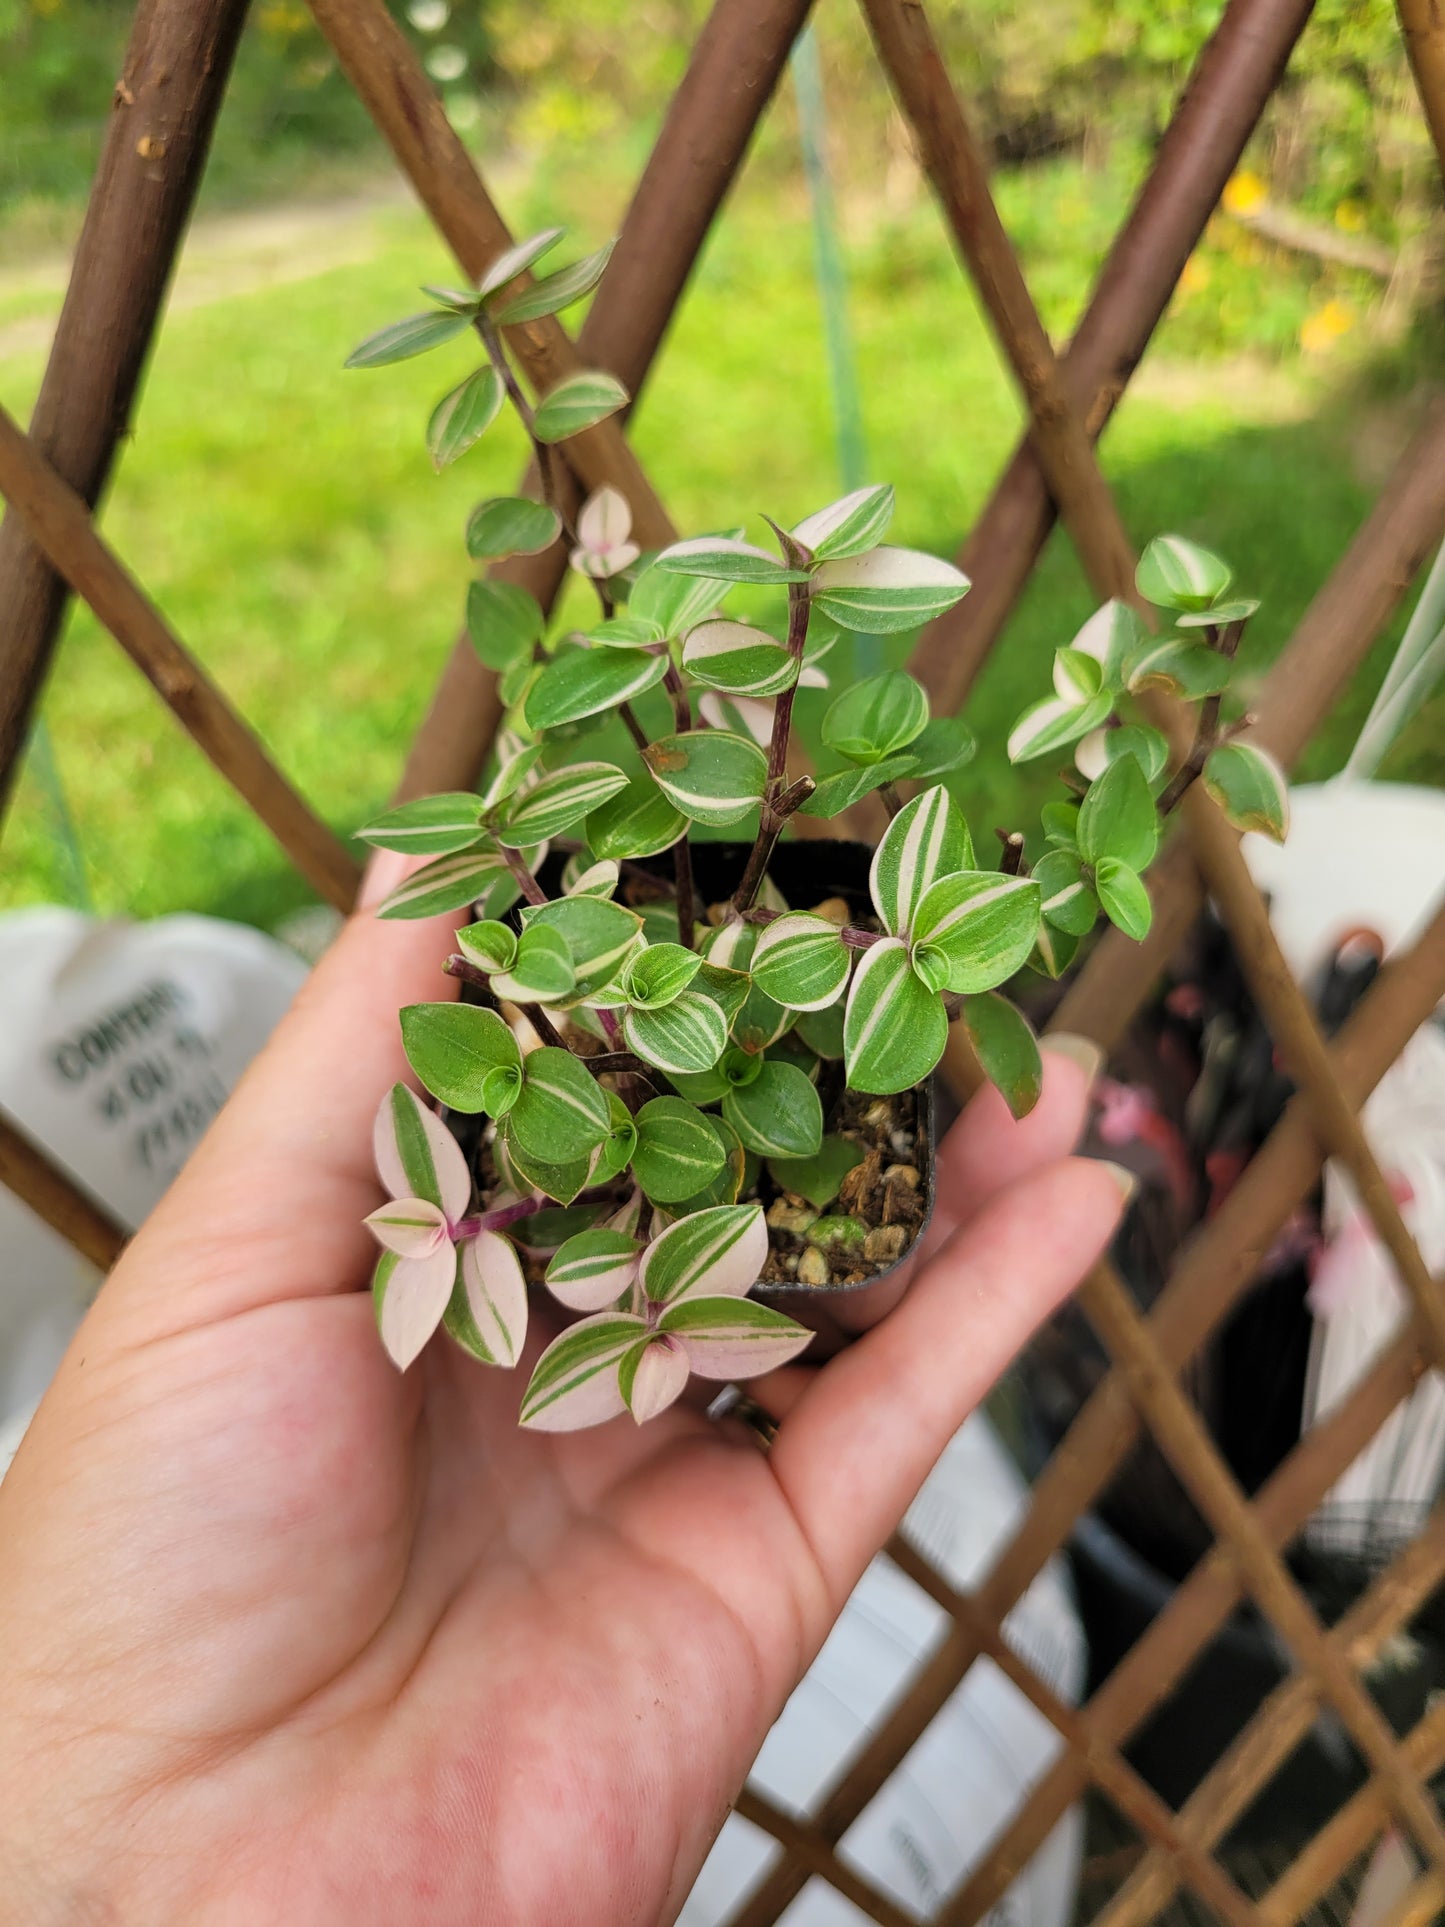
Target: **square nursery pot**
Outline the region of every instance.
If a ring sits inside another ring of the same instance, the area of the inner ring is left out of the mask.
[[[935,1195],[935,1089],[932,1077],[909,1093],[913,1106],[911,1163],[917,1171],[921,1206],[913,1241],[895,1261],[871,1265],[872,1274],[857,1281],[819,1284],[759,1282],[751,1295],[774,1305],[818,1333],[823,1346],[809,1355],[824,1355],[875,1324],[897,1304],[906,1288],[915,1248],[931,1219]],[[803,910],[834,897],[844,899],[854,920],[862,924],[873,919],[868,883],[872,846],[847,840],[815,839],[778,844],[769,863],[769,874],[790,905]],[[752,845],[746,843],[693,842],[692,853],[695,892],[699,910],[728,898],[741,877]],[[666,854],[625,866],[617,898],[629,901],[629,874],[635,896],[642,874],[671,884],[672,858]],[[547,888],[556,889],[562,859],[550,856],[541,874]],[[825,1124],[831,1126],[828,1095],[824,1093]]]

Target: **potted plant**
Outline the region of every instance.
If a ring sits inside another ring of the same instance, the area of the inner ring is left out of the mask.
[[[485,500],[466,527],[474,560],[537,552],[563,537],[598,598],[596,618],[550,635],[538,602],[514,583],[473,581],[466,620],[481,658],[498,672],[505,714],[485,788],[403,804],[360,832],[368,842],[428,859],[380,908],[385,917],[458,913],[457,950],[447,964],[465,998],[403,1009],[401,1031],[410,1065],[443,1116],[398,1084],[377,1118],[377,1165],[390,1200],[367,1220],[383,1247],[374,1288],[382,1340],[404,1368],[439,1327],[485,1364],[515,1365],[535,1285],[580,1317],[541,1353],[521,1402],[523,1424],[554,1430],[664,1410],[693,1374],[729,1381],[770,1369],[804,1349],[819,1310],[851,1294],[853,1327],[884,1310],[932,1202],[930,1078],[955,1021],[1017,1114],[1036,1101],[1042,1069],[1033,1030],[999,989],[1029,962],[1054,976],[1101,913],[1138,937],[1150,919],[1142,873],[1155,853],[1160,817],[1200,772],[1238,821],[1283,831],[1283,784],[1272,764],[1248,746],[1220,741],[1219,700],[1249,605],[1220,603],[1229,571],[1177,537],[1151,545],[1140,582],[1187,630],[1159,642],[1123,604],[1109,603],[1057,657],[1054,694],[1025,714],[1009,745],[1013,756],[1044,756],[1087,738],[1081,794],[1045,811],[1046,848],[1031,869],[1014,834],[997,869],[982,867],[963,816],[939,779],[973,753],[963,724],[930,717],[926,691],[901,669],[866,678],[835,695],[821,726],[832,769],[819,778],[789,769],[795,692],[820,681],[839,634],[910,631],[966,593],[967,578],[938,558],[885,545],[894,491],[865,487],[757,545],[734,528],[640,556],[623,498],[603,488],[574,512],[564,442],[627,402],[610,375],[578,373],[530,404],[509,361],[503,330],[568,306],[597,282],[607,251],[519,288],[517,280],[561,238],[553,229],[509,250],[473,290],[427,289],[436,305],[369,338],[350,364],[385,365],[474,328],[487,358],[434,409],[427,437],[438,467],[464,454],[510,400],[532,443],[542,496]],[[1114,712],[1130,693],[1158,683],[1203,699],[1197,753],[1173,776],[1163,736]],[[780,841],[794,814],[831,819],[876,793],[891,818],[876,850]],[[695,833],[746,826],[744,843],[693,842]],[[725,605],[743,587],[752,599],[746,620]]]

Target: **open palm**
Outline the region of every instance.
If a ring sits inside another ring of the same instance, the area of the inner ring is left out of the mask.
[[[1018,1126],[991,1092],[974,1102],[941,1153],[940,1210],[909,1294],[884,1323],[820,1370],[794,1365],[752,1389],[786,1421],[766,1459],[740,1430],[677,1407],[641,1430],[626,1417],[588,1434],[520,1433],[515,1411],[541,1332],[516,1376],[484,1369],[439,1338],[404,1377],[384,1357],[363,1283],[374,1254],[359,1221],[379,1197],[369,1164],[370,1121],[382,1092],[402,1073],[396,1007],[435,992],[445,927],[359,922],[345,933],[168,1197],[130,1248],[83,1325],[0,1493],[0,1921],[137,1923],[560,1927],[665,1922],[675,1915],[772,1719],[960,1420],[1107,1239],[1120,1201],[1110,1173],[1066,1156],[1080,1123],[1086,1077],[1074,1061],[1051,1053],[1043,1103]]]

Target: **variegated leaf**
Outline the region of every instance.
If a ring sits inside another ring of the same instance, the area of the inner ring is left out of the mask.
[[[564,378],[539,399],[533,414],[533,434],[545,444],[561,443],[627,406],[629,398],[627,390],[613,375],[604,371],[584,370]]]
[[[443,1318],[454,1285],[458,1261],[455,1248],[446,1241],[423,1259],[403,1259],[384,1251],[373,1277],[373,1305],[382,1341],[393,1362],[403,1371],[414,1361]]]
[[[744,1379],[777,1369],[804,1351],[815,1334],[774,1308],[745,1298],[719,1297],[692,1297],[670,1304],[658,1320],[657,1331],[682,1342],[691,1371],[703,1378],[728,1380]]]
[[[449,1243],[447,1217],[439,1206],[423,1198],[401,1197],[392,1199],[363,1219],[383,1248],[404,1259],[425,1259],[443,1243]]]
[[[653,1303],[672,1304],[691,1296],[744,1296],[760,1276],[768,1254],[768,1232],[760,1204],[750,1203],[713,1207],[679,1219],[651,1242],[642,1258],[639,1276],[645,1294]]]
[[[1077,705],[1093,700],[1102,691],[1103,675],[1101,664],[1089,653],[1067,647],[1056,651],[1053,673],[1053,684],[1056,695],[1065,703]]]
[[[465,331],[470,324],[468,314],[451,311],[438,312],[430,310],[388,325],[367,338],[347,357],[344,367],[372,367],[386,365],[421,354]]]
[[[617,708],[663,680],[669,664],[665,655],[638,648],[597,648],[568,645],[561,648],[544,669],[525,701],[527,720],[532,728],[543,730]]]
[[[559,1247],[548,1265],[545,1278],[548,1289],[568,1310],[592,1314],[617,1303],[635,1281],[642,1248],[636,1239],[616,1229],[600,1225],[570,1237]]]
[[[1232,665],[1226,658],[1205,644],[1174,637],[1148,643],[1130,658],[1127,670],[1127,686],[1132,694],[1151,687],[1165,688],[1193,701],[1220,693],[1228,687]]]
[[[570,1431],[602,1423],[627,1410],[619,1385],[619,1367],[627,1353],[647,1340],[647,1327],[641,1318],[605,1311],[572,1325],[547,1347],[537,1362],[521,1404],[520,1421],[525,1428],[542,1431]]]
[[[768,1060],[761,1063],[757,1075],[745,1084],[734,1085],[722,1100],[722,1114],[747,1149],[766,1157],[807,1157],[817,1152],[823,1136],[823,1112],[818,1092],[807,1074],[797,1064]]]
[[[914,798],[894,817],[875,850],[870,870],[870,896],[888,933],[898,937],[909,931],[917,905],[938,877],[970,867],[974,860],[972,840],[962,814],[942,785],[935,785]]]
[[[1136,573],[1136,585],[1143,596],[1158,607],[1186,611],[1206,609],[1220,597],[1230,581],[1231,571],[1220,558],[1181,536],[1165,534],[1154,539],[1141,556]]]
[[[509,1137],[522,1151],[560,1163],[589,1156],[605,1139],[611,1124],[606,1094],[582,1061],[564,1048],[546,1046],[528,1054],[523,1065],[523,1087],[508,1117]]]
[[[514,737],[511,742],[516,746],[506,747],[499,743],[497,768],[482,792],[483,807],[488,810],[494,809],[509,798],[521,785],[540,759],[543,749],[542,743],[516,744]]]
[[[895,504],[892,484],[864,486],[807,517],[794,528],[792,535],[817,561],[840,560],[865,553],[880,544],[892,520]]]
[[[551,1003],[573,996],[576,986],[576,975],[565,940],[556,930],[545,926],[530,926],[523,931],[511,964],[493,977],[492,989],[497,997],[520,1003]]]
[[[499,293],[512,281],[557,244],[567,230],[556,225],[510,245],[496,256],[478,283],[478,294],[483,300]]]
[[[552,772],[511,800],[497,833],[498,839],[506,847],[521,848],[562,833],[627,786],[628,778],[620,768],[602,761],[575,763]]]
[[[407,1086],[396,1084],[382,1101],[374,1124],[373,1145],[377,1171],[383,1185],[392,1198],[411,1197],[428,1200],[454,1222],[464,1215],[471,1198],[471,1182],[465,1159],[454,1137],[440,1119],[424,1105]]]
[[[844,989],[850,966],[850,954],[836,925],[811,913],[790,913],[762,927],[753,954],[751,973],[755,985],[777,1002],[793,1010],[819,1010],[835,1002]]]
[[[556,931],[567,945],[576,979],[575,994],[581,1000],[610,983],[622,967],[636,943],[641,926],[640,916],[624,906],[602,896],[579,895],[559,898],[528,911],[524,919],[527,928],[546,927]]]
[[[1008,737],[1007,752],[1011,763],[1023,762],[1055,751],[1072,743],[1106,721],[1112,709],[1112,696],[1106,692],[1078,706],[1053,696],[1033,705],[1016,724]]]
[[[679,1097],[663,1096],[650,1100],[637,1112],[635,1148],[632,1161],[633,1177],[650,1199],[663,1204],[675,1204],[693,1197],[724,1170],[727,1152],[707,1117],[694,1105]]]
[[[1118,599],[1111,599],[1094,612],[1074,638],[1070,648],[1091,657],[1100,664],[1103,685],[1116,689],[1122,682],[1125,663],[1134,650],[1147,641],[1148,633],[1140,616],[1130,605]]]
[[[825,562],[815,569],[812,581],[812,606],[844,628],[874,634],[914,629],[953,606],[968,590],[969,579],[950,564],[925,553],[881,546],[849,559]]]
[[[461,792],[421,797],[387,812],[355,833],[365,842],[395,851],[429,855],[443,855],[471,849],[482,843],[492,846],[481,823],[482,801],[476,794]]]
[[[492,1231],[483,1229],[462,1246],[459,1273],[442,1322],[451,1337],[477,1360],[511,1369],[519,1358],[528,1325],[528,1298],[526,1281],[516,1250],[509,1240]]]
[[[823,743],[853,761],[864,764],[877,763],[907,748],[924,730],[929,717],[928,695],[921,685],[903,670],[891,670],[849,686],[828,709],[822,725]]]
[[[658,568],[654,562],[644,569],[634,583],[628,606],[628,616],[653,624],[659,638],[681,637],[697,623],[715,611],[726,591],[712,578],[695,578]]]
[[[671,804],[650,776],[643,774],[631,779],[626,789],[618,793],[587,819],[584,832],[589,849],[599,858],[616,861],[652,855],[672,847],[687,833],[687,818]]]
[[[1049,850],[1034,865],[1033,878],[1040,885],[1042,918],[1052,927],[1078,937],[1085,935],[1092,929],[1097,916],[1098,902],[1091,885],[1085,877],[1080,859],[1073,850]]]
[[[468,553],[475,560],[491,560],[518,554],[529,555],[546,550],[557,538],[561,529],[560,517],[551,506],[527,497],[499,497],[485,499],[473,509],[466,525],[465,540]]]
[[[506,924],[495,920],[484,920],[458,929],[455,934],[459,949],[467,959],[488,972],[506,971],[516,959],[518,945],[517,934]]]
[[[425,1088],[450,1108],[473,1115],[483,1109],[483,1083],[490,1073],[521,1068],[521,1051],[511,1031],[498,1012],[460,1003],[430,1003],[405,1006],[399,1014],[403,1045],[410,1064]]]
[[[629,1003],[643,1009],[658,1009],[672,1002],[691,982],[703,966],[703,960],[697,953],[674,941],[664,940],[650,943],[635,951],[623,976],[622,989]]]
[[[487,914],[500,914],[520,894],[503,855],[494,849],[484,848],[451,854],[424,865],[391,892],[378,909],[378,916],[388,919],[419,919],[459,909],[474,903],[484,906]]]
[[[941,998],[914,973],[905,943],[891,937],[866,949],[855,969],[845,1016],[844,1050],[847,1079],[853,1089],[872,1094],[889,1094],[911,1088],[929,1075],[942,1054],[947,1037],[947,1021]]]
[[[656,1333],[644,1345],[625,1355],[619,1374],[619,1387],[635,1422],[641,1424],[654,1417],[674,1403],[685,1387],[690,1373],[688,1355],[682,1341]]]
[[[611,898],[617,886],[620,873],[618,862],[611,860],[588,862],[585,855],[579,853],[570,858],[563,871],[562,886],[565,894],[572,896],[594,896],[602,898]]]
[[[684,643],[683,664],[697,684],[734,695],[772,698],[797,682],[800,664],[768,633],[737,621],[715,620],[702,623],[689,633]]]
[[[1288,784],[1283,770],[1273,757],[1253,743],[1225,743],[1211,752],[1205,766],[1202,779],[1210,795],[1237,829],[1259,832],[1281,844],[1288,834],[1290,811]]]
[[[974,993],[992,989],[1006,981],[1026,962],[1036,940],[1041,914],[1041,888],[1034,879],[991,872],[966,871],[938,879],[920,902],[913,924],[914,943],[942,956],[946,970],[943,987],[957,993]]]
[[[654,780],[672,804],[689,819],[712,825],[727,825],[738,821],[759,803],[766,785],[768,762],[762,750],[749,739],[725,731],[708,729],[677,733],[650,744],[642,755]]]
[[[653,568],[660,571],[724,581],[774,584],[807,582],[807,572],[790,568],[766,550],[735,538],[704,536],[678,542],[663,550],[654,559]]]
[[[648,1063],[665,1072],[694,1073],[707,1070],[716,1063],[727,1043],[727,1021],[716,1003],[701,992],[688,989],[660,1009],[627,1008],[622,1019],[623,1036],[629,1048]]]
[[[615,243],[609,243],[601,249],[539,280],[530,288],[502,302],[495,310],[495,318],[501,326],[513,326],[562,311],[584,296],[600,281]]]
[[[1094,885],[1100,902],[1107,916],[1126,935],[1140,942],[1147,935],[1152,922],[1152,904],[1143,881],[1131,867],[1116,858],[1106,857],[1094,866]]]

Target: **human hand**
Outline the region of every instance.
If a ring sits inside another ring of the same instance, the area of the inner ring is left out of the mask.
[[[771,1452],[679,1405],[640,1430],[624,1417],[593,1433],[549,1435],[519,1431],[515,1413],[543,1328],[514,1376],[483,1368],[439,1337],[404,1377],[385,1358],[363,1290],[376,1254],[359,1220],[379,1201],[370,1161],[371,1121],[383,1092],[405,1071],[394,1017],[399,1004],[437,995],[446,924],[359,921],[344,933],[178,1181],[125,1254],[80,1330],[0,1492],[0,1920],[30,1927],[103,1921],[109,1927],[314,1926],[650,1927],[675,1916],[773,1718],[954,1430],[1109,1238],[1121,1204],[1110,1169],[1067,1157],[1082,1122],[1086,1075],[1072,1058],[1049,1051],[1043,1100],[1017,1125],[991,1089],[976,1098],[939,1152],[938,1207],[923,1261],[899,1309],[823,1369],[794,1364],[748,1390],[784,1419]]]

